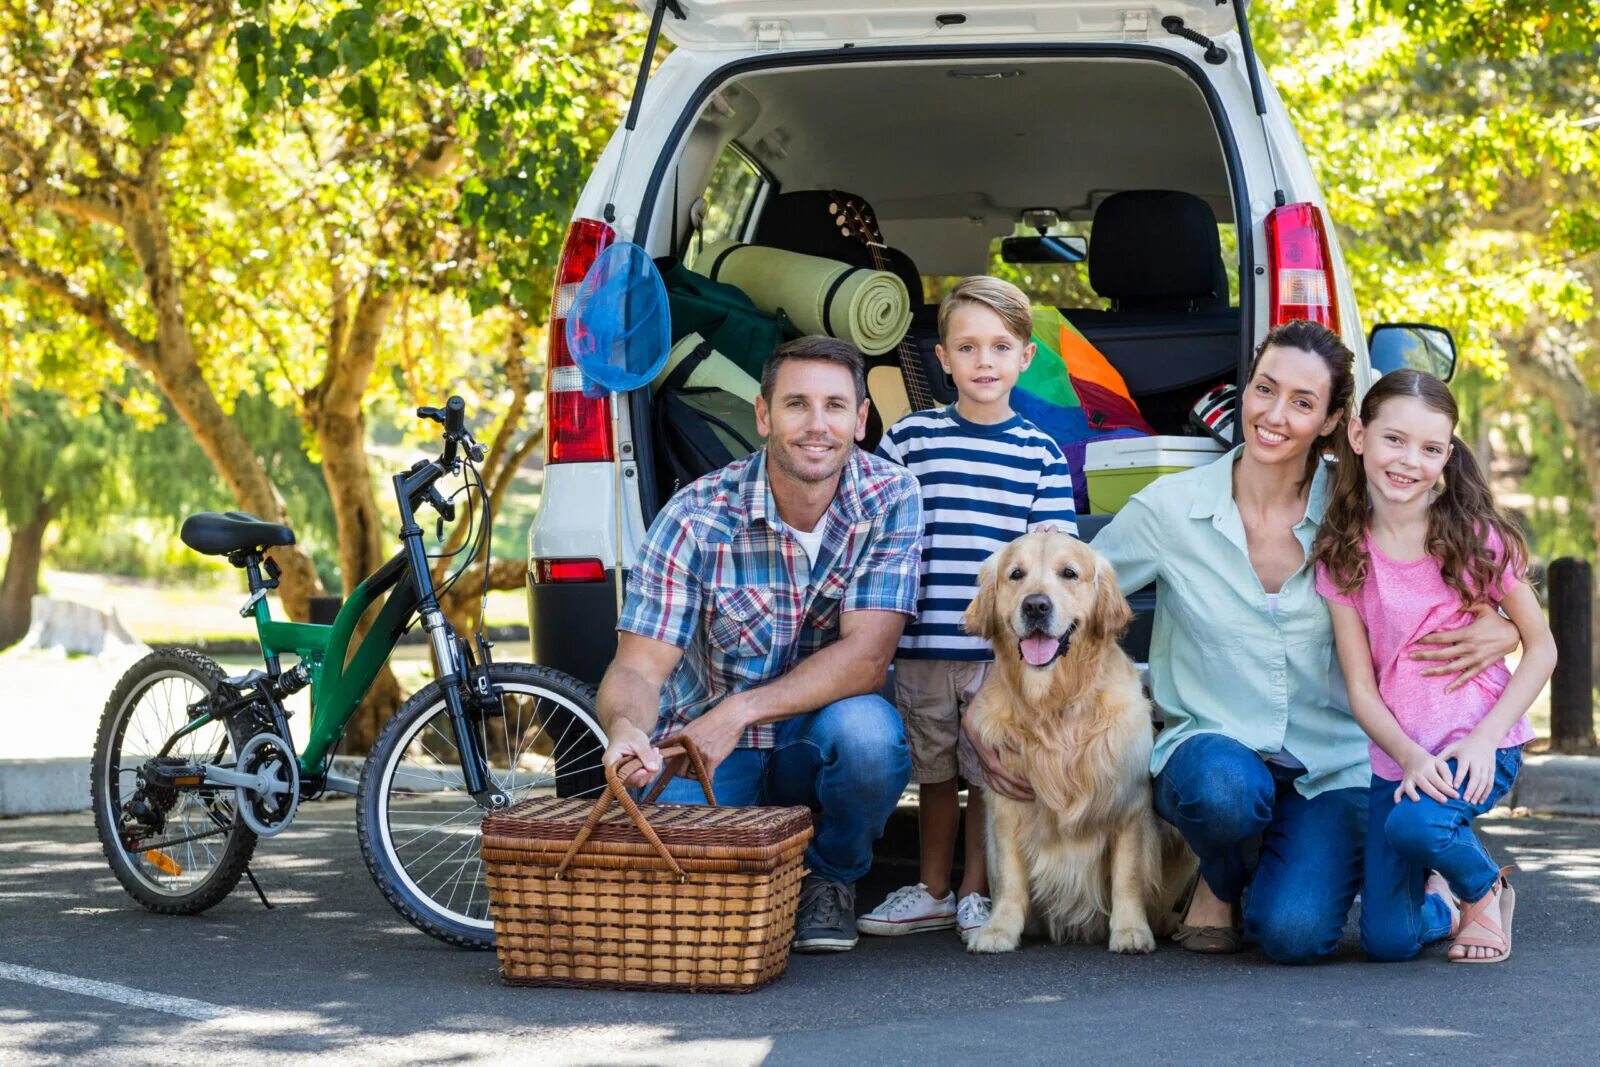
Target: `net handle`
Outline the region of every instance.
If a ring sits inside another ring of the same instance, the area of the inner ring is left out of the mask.
[[[598,799],[556,868],[555,878],[560,880],[614,801],[620,803],[642,835],[680,880],[686,879],[686,874],[649,822],[624,784],[621,768],[637,762],[642,767],[642,760],[632,754],[604,767],[608,788]],[[685,757],[682,762],[666,761],[663,773],[651,787],[645,798],[646,803],[653,801],[665,787],[687,764],[700,784],[709,805],[717,805],[709,776],[699,749],[690,738],[680,734],[666,739],[657,748],[662,756]]]

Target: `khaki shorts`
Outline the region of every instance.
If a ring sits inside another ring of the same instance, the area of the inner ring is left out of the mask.
[[[897,708],[904,722],[912,763],[912,781],[922,784],[949,781],[959,773],[973,785],[983,785],[981,763],[960,730],[960,723],[989,673],[993,662],[896,659],[894,669]]]

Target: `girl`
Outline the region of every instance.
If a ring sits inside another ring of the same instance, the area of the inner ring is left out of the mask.
[[[1316,543],[1317,589],[1329,602],[1336,643],[1355,717],[1371,740],[1372,777],[1363,886],[1362,940],[1370,958],[1409,960],[1428,942],[1456,933],[1448,955],[1451,962],[1498,963],[1510,956],[1514,892],[1470,828],[1473,821],[1507,794],[1521,764],[1521,746],[1534,737],[1524,713],[1554,671],[1555,646],[1536,596],[1523,580],[1527,548],[1516,528],[1497,509],[1474,457],[1454,433],[1459,409],[1445,384],[1428,374],[1404,368],[1387,374],[1370,387],[1343,443],[1332,498]],[[1501,661],[1466,682],[1424,677],[1408,655],[1417,637],[1436,629],[1460,627],[1494,604],[1518,627],[1525,652],[1514,674]]]

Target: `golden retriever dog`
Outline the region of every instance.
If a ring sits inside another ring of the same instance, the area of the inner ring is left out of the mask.
[[[1036,799],[1025,804],[988,791],[987,841],[994,906],[988,923],[967,935],[967,948],[976,954],[1016,950],[1026,925],[1060,941],[1107,941],[1113,953],[1148,953],[1176,923],[1175,907],[1197,864],[1175,830],[1160,822],[1153,809],[1149,766],[1152,743],[1151,704],[1144,695],[1134,665],[1116,642],[1133,617],[1110,566],[1086,544],[1050,529],[1023,536],[988,559],[980,570],[978,592],[964,616],[965,629],[990,641],[996,665],[973,704],[970,733],[995,749],[1007,770],[1031,783]]]

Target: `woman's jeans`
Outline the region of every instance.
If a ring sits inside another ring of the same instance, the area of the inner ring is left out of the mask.
[[[1362,846],[1367,813],[1367,791],[1360,788],[1330,790],[1308,800],[1292,784],[1300,772],[1268,764],[1249,748],[1221,734],[1199,734],[1179,745],[1155,780],[1155,806],[1159,814],[1176,828],[1200,860],[1200,873],[1219,900],[1243,903],[1244,931],[1270,958],[1283,963],[1308,963],[1335,951],[1361,878]],[[1259,855],[1252,867],[1246,852],[1259,839]]]
[[[867,695],[848,698],[775,724],[775,745],[769,749],[737,748],[714,770],[713,787],[718,803],[739,806],[761,804],[806,806],[813,809],[815,834],[804,859],[811,874],[827,881],[851,885],[871,867],[873,843],[881,834],[910,777],[910,758],[899,713],[881,696]],[[698,781],[681,777],[669,783],[659,800],[678,803],[705,803]]]
[[[1520,746],[1497,751],[1494,781],[1488,796],[1476,806],[1458,798],[1441,803],[1419,792],[1419,800],[1393,800],[1398,783],[1374,776],[1371,787],[1361,927],[1362,943],[1370,959],[1392,962],[1413,959],[1425,944],[1450,935],[1451,916],[1442,898],[1424,891],[1428,870],[1439,871],[1460,901],[1478,901],[1494,887],[1499,869],[1471,829],[1473,819],[1493,808],[1510,790],[1523,760]],[[1458,764],[1448,761],[1452,777]]]

